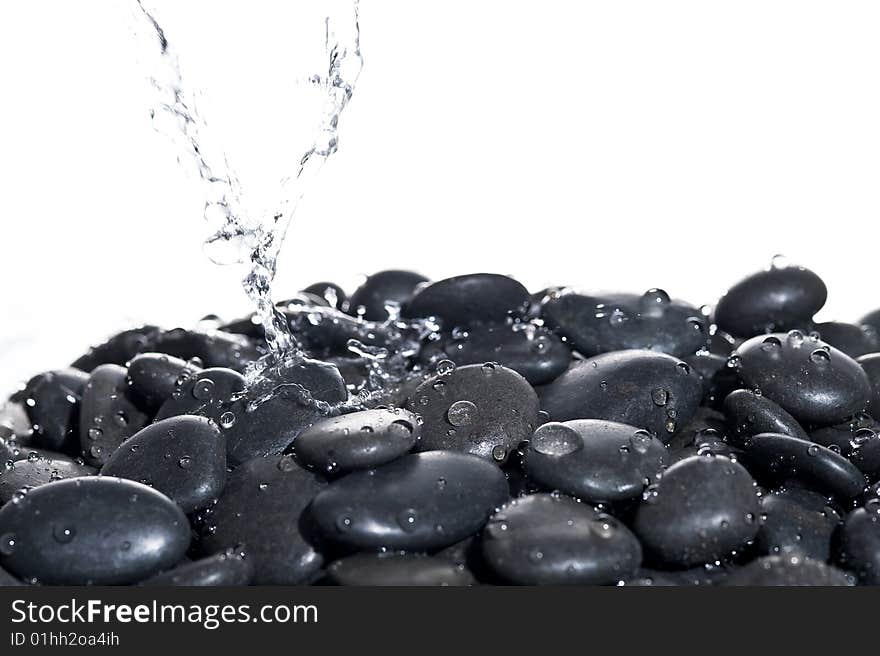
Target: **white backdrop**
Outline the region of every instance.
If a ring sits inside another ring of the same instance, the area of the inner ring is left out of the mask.
[[[362,0],[361,18],[364,70],[340,129],[341,146],[307,196],[282,257],[276,294],[285,295],[321,278],[352,287],[361,273],[388,267],[412,268],[434,277],[479,270],[512,273],[535,289],[549,283],[639,291],[656,285],[697,304],[712,302],[725,287],[780,253],[821,273],[832,292],[824,317],[851,320],[880,304],[874,279],[880,172],[880,6],[875,2],[753,1],[561,2]],[[0,127],[2,317],[0,321],[0,388],[37,370],[67,364],[84,346],[133,321],[188,325],[209,311],[229,317],[247,309],[233,270],[211,265],[199,248],[205,234],[195,182],[182,174],[166,141],[152,130],[123,1],[34,1],[0,4]],[[229,46],[259,62],[260,46],[297,33],[297,3],[259,3],[251,21],[241,21],[242,3],[178,3],[181,50]],[[283,61],[257,64],[273,84],[290,84]]]

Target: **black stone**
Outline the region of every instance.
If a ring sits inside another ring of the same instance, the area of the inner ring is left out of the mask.
[[[851,461],[866,477],[870,484],[880,479],[880,435],[874,429],[862,429],[855,432],[852,443],[853,449],[849,456]]]
[[[663,442],[668,441],[674,432],[688,423],[696,411],[702,396],[702,384],[699,376],[686,363],[671,356],[642,350],[632,350],[603,354],[590,359],[573,363],[568,371],[541,390],[542,407],[554,421],[588,418],[603,419],[647,429],[660,437]]]
[[[759,506],[754,481],[744,467],[723,456],[692,456],[668,468],[656,486],[649,487],[635,514],[633,527],[647,553],[655,560],[672,566],[687,567],[723,559],[752,540],[759,530]]]
[[[751,275],[730,288],[717,304],[714,317],[718,327],[736,337],[746,338],[765,333],[782,331],[804,327],[824,305],[827,298],[827,290],[823,281],[813,272],[801,267],[776,267]]]
[[[644,430],[623,424],[601,420],[575,420],[563,423],[552,422],[540,426],[530,440],[523,459],[523,465],[529,477],[549,489],[557,489],[577,497],[594,503],[623,501],[638,498],[646,486],[656,479],[667,458],[667,451],[663,443]]]
[[[827,499],[823,495],[800,488],[784,488],[761,496],[761,525],[755,540],[755,546],[762,555],[789,554],[798,554],[821,561],[827,561],[830,557],[832,535],[841,521],[839,513],[829,505]]]
[[[390,553],[386,554],[360,553],[333,562],[327,569],[328,582],[342,586],[468,586],[476,584],[473,575],[465,568],[439,558],[423,555]]]
[[[144,581],[139,585],[148,586],[194,587],[248,586],[253,578],[254,569],[251,560],[236,553],[231,552],[218,554],[183,564]]]
[[[731,586],[848,586],[852,584],[845,574],[833,566],[795,554],[766,556],[756,560],[740,568],[726,578],[722,585]]]
[[[482,551],[486,562],[493,572],[504,581],[520,585],[549,584],[571,584],[594,585],[613,584],[634,574],[643,559],[640,543],[629,529],[615,518],[569,497],[546,494],[536,494],[512,500],[491,517],[482,534]]]
[[[542,315],[547,325],[570,341],[575,350],[587,357],[613,351],[632,349],[652,350],[680,357],[692,354],[708,343],[708,324],[699,309],[681,301],[671,299],[665,291],[653,288],[641,295],[621,294],[602,296],[590,296],[572,293],[550,296],[544,305]]]
[[[865,372],[870,382],[872,393],[868,405],[868,411],[875,413],[880,413],[880,353],[872,353],[860,357],[856,360]]]
[[[415,272],[396,270],[379,271],[368,277],[366,281],[352,294],[349,305],[349,312],[356,316],[360,316],[369,321],[385,321],[388,317],[386,306],[389,302],[397,304],[402,307],[411,299],[417,287],[429,280]]]
[[[174,391],[161,406],[156,416],[156,421],[180,415],[197,414],[208,417],[219,423],[231,404],[231,399],[244,390],[246,386],[245,378],[239,373],[229,368],[211,368],[200,370],[196,368],[185,368],[176,381],[176,387]]]
[[[150,409],[155,413],[161,406],[178,388],[178,380],[191,378],[202,370],[193,363],[169,355],[158,353],[142,353],[131,359],[128,369],[128,373],[131,395],[140,402],[141,406]]]
[[[498,462],[504,462],[512,450],[533,434],[538,422],[539,403],[535,391],[523,377],[510,369],[494,363],[485,363],[446,369],[424,382],[407,401],[407,407],[423,417],[422,436],[416,448],[421,451],[442,449],[464,452]]]
[[[162,332],[151,345],[150,351],[167,354],[186,360],[197,358],[208,368],[221,367],[243,372],[249,363],[260,358],[262,353],[249,338],[223,331],[200,332],[178,328]]]
[[[508,499],[508,489],[504,474],[495,466],[475,456],[450,451],[433,451],[408,455],[373,470],[354,472],[332,483],[315,497],[310,512],[321,534],[328,540],[347,547],[370,549],[383,548],[422,551],[443,548],[477,532],[493,512]]]
[[[346,308],[348,304],[347,296],[344,290],[337,284],[330,282],[318,282],[310,285],[302,290],[303,293],[314,295],[325,302],[329,306],[339,310]]]
[[[740,389],[732,392],[725,398],[723,406],[732,437],[734,437],[737,444],[742,445],[746,443],[750,437],[762,433],[774,433],[790,435],[802,439],[808,439],[807,434],[794,418],[777,404],[766,397],[745,389]]]
[[[827,322],[813,325],[813,330],[817,332],[821,340],[854,358],[880,351],[880,335],[876,329],[870,326],[852,324],[841,322]]]
[[[102,344],[89,349],[89,351],[72,363],[72,367],[89,373],[98,366],[105,364],[114,364],[123,366],[138,353],[150,349],[162,331],[156,326],[146,325],[134,329],[126,330],[115,335]]]
[[[703,403],[719,410],[723,405],[723,401],[728,394],[739,387],[739,377],[737,371],[729,365],[729,357],[701,351],[696,354],[686,356],[682,359],[700,376],[703,384]]]
[[[215,424],[203,417],[183,415],[159,421],[138,432],[113,454],[101,470],[102,475],[131,479],[157,489],[179,505],[186,514],[204,506],[221,494],[226,480],[226,454],[225,439]]]
[[[305,430],[328,413],[331,406],[346,400],[348,395],[344,381],[336,368],[329,364],[312,360],[304,360],[287,366],[281,371],[268,371],[258,383],[249,387],[245,395],[230,404],[224,404],[219,422],[226,436],[228,462],[234,466],[256,457],[280,454]]]
[[[306,540],[300,527],[303,511],[324,484],[313,474],[300,467],[290,456],[273,456],[253,459],[236,468],[228,480],[223,493],[212,511],[201,544],[206,553],[222,553],[229,549],[243,550],[247,559],[253,562],[254,572],[253,583],[257,585],[298,585],[320,570],[324,560]]]
[[[780,333],[752,338],[741,345],[734,356],[743,382],[752,389],[760,389],[763,395],[776,402],[803,425],[825,426],[838,423],[865,409],[871,396],[871,387],[867,376],[859,364],[842,352],[797,329],[786,334]]]
[[[866,503],[864,507],[855,510],[849,514],[839,532],[837,560],[842,567],[854,573],[863,585],[880,585],[880,500],[875,499]]]
[[[865,477],[854,464],[844,457],[830,449],[808,441],[786,435],[766,433],[753,436],[746,446],[745,454],[748,467],[759,479],[772,484],[782,484],[788,481],[795,481],[812,490],[836,497],[844,501],[853,499],[862,493],[866,485]]]
[[[529,293],[520,283],[506,276],[487,273],[479,273],[453,277],[435,282],[418,290],[412,298],[403,308],[403,316],[410,318],[434,317],[442,321],[445,328],[450,329],[457,326],[466,326],[477,322],[500,321],[511,315],[525,312],[529,299]]]
[[[533,385],[546,384],[561,375],[570,364],[572,355],[570,349],[558,336],[546,329],[523,324],[492,323],[475,326],[445,338],[440,346],[441,355],[459,365],[465,365],[489,362],[496,362],[517,372]]]
[[[37,446],[56,451],[77,452],[78,420],[82,393],[89,379],[88,374],[77,369],[69,368],[40,374],[30,379],[23,392],[26,410],[33,427],[33,441]]]
[[[97,366],[92,372],[88,382],[83,391],[79,419],[79,440],[83,457],[88,464],[99,467],[104,464],[125,440],[145,426],[149,422],[149,418],[130,397],[127,370],[119,365],[106,364]]]
[[[28,456],[10,463],[0,470],[0,505],[9,502],[17,492],[30,490],[54,481],[92,475],[97,471],[93,468],[73,461],[62,454],[52,454],[48,452],[32,452]]]
[[[133,481],[100,476],[54,481],[33,490],[17,503],[8,503],[0,509],[0,565],[24,580],[34,579],[46,584],[85,585],[111,585],[137,582],[172,566],[181,560],[190,542],[190,529],[185,515],[173,502],[157,491]]]
[[[420,437],[421,427],[417,416],[408,411],[400,409],[370,409],[323,419],[307,429],[295,439],[291,448],[298,462],[304,466],[325,473],[343,473],[359,469],[367,469],[387,463],[409,452]]]

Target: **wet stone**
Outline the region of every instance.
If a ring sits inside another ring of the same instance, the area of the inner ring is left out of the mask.
[[[537,426],[539,405],[536,393],[524,378],[510,369],[494,363],[468,365],[455,368],[450,362],[450,367],[438,366],[440,373],[422,383],[407,401],[407,408],[423,417],[422,435],[416,449],[423,451],[442,449],[464,452],[496,462],[504,462],[512,450],[531,436]]]
[[[475,326],[444,339],[441,347],[443,355],[460,366],[488,362],[496,362],[517,372],[533,385],[546,384],[562,374],[571,363],[571,350],[558,336],[546,329],[526,324],[493,323]]]
[[[190,414],[198,414],[212,419],[219,423],[221,417],[232,403],[232,399],[240,395],[246,387],[245,378],[236,371],[225,368],[211,368],[200,370],[196,368],[185,368],[175,381],[175,389],[167,400],[161,406],[156,416],[157,421],[171,417]]]
[[[529,302],[529,293],[520,283],[506,276],[487,273],[479,273],[453,277],[435,282],[418,290],[412,298],[403,308],[403,316],[410,318],[422,318],[433,317],[441,321],[446,329],[482,322],[502,321],[509,316],[524,313]]]
[[[79,441],[83,458],[88,464],[101,467],[119,447],[125,441],[149,422],[149,418],[132,399],[129,390],[127,369],[113,364],[105,364],[97,367],[93,370],[83,391],[79,417]]]
[[[161,420],[139,431],[111,456],[101,470],[101,474],[134,480],[157,489],[176,503],[186,514],[207,504],[220,495],[226,482],[226,451],[225,440],[220,430],[214,423],[203,417],[184,415]]]
[[[866,503],[864,507],[856,509],[848,515],[839,533],[837,560],[840,566],[854,573],[861,584],[869,585],[880,585],[880,500],[874,499]]]
[[[860,357],[856,360],[865,372],[871,384],[871,394],[868,406],[869,412],[880,413],[880,353],[872,353]]]
[[[224,553],[229,549],[243,549],[254,568],[253,583],[257,585],[296,585],[304,582],[321,569],[323,558],[307,540],[301,529],[301,515],[324,484],[318,477],[302,468],[289,455],[254,458],[236,468],[229,478],[223,493],[212,510],[202,536],[201,547],[206,554]]]
[[[89,379],[88,373],[72,368],[59,370],[40,374],[29,380],[23,392],[25,408],[33,430],[33,441],[37,446],[56,451],[77,452],[78,420],[82,393]]]
[[[711,407],[719,409],[723,406],[723,402],[728,394],[739,387],[739,377],[736,371],[728,365],[729,357],[702,351],[696,354],[684,357],[683,360],[700,376],[703,386],[703,402]]]
[[[310,285],[302,290],[303,293],[313,295],[322,300],[330,307],[340,310],[344,310],[348,305],[348,300],[345,291],[337,284],[330,282],[318,282]]]
[[[671,356],[642,350],[630,350],[603,354],[590,359],[576,362],[561,376],[541,389],[541,405],[553,421],[565,421],[584,418],[603,419],[631,425],[652,432],[666,443],[679,428],[686,425],[697,410],[703,391],[700,377],[686,363]]]
[[[753,389],[760,389],[763,395],[774,401],[803,425],[827,426],[841,422],[865,409],[871,396],[871,387],[867,375],[857,362],[842,352],[810,335],[797,330],[755,337],[745,342],[736,352],[734,361],[745,385]]]
[[[187,330],[180,328],[162,332],[151,344],[151,351],[162,353],[186,360],[197,358],[208,368],[227,368],[242,373],[249,362],[259,359],[262,353],[248,337],[217,330],[205,332]]]
[[[723,584],[729,586],[846,586],[851,585],[849,578],[840,570],[830,565],[795,554],[766,556],[756,560],[740,568],[726,579]]]
[[[179,382],[182,378],[187,379],[195,375],[201,371],[201,367],[173,356],[159,353],[143,353],[134,357],[130,362],[128,368],[128,379],[132,397],[136,399],[142,407],[149,409],[155,413],[165,401],[169,399],[179,387]]]
[[[230,552],[218,554],[183,564],[145,580],[139,585],[146,586],[203,587],[236,586],[248,586],[253,579],[253,563],[247,558],[231,550]]]
[[[137,354],[150,349],[162,331],[157,326],[146,325],[118,333],[102,344],[92,347],[82,356],[72,363],[72,367],[89,373],[98,366],[105,364],[112,364],[123,366]]]
[[[613,351],[632,349],[646,349],[669,354],[678,357],[693,354],[708,343],[708,323],[698,308],[677,300],[671,300],[667,293],[660,289],[651,289],[641,295],[629,294],[618,294],[606,296],[592,296],[570,293],[552,296],[544,303],[542,315],[547,325],[570,341],[574,349],[587,357]]]
[[[33,489],[17,502],[9,503],[0,508],[0,565],[23,580],[35,580],[47,584],[86,585],[110,585],[134,583],[169,568],[182,559],[190,541],[190,529],[185,515],[172,501],[157,491],[133,481],[108,477],[94,476],[57,481]]]
[[[835,497],[844,502],[853,499],[862,493],[867,483],[861,471],[846,458],[830,449],[805,440],[785,435],[767,433],[753,436],[746,447],[744,459],[750,469],[760,480],[770,484],[783,484],[788,481],[793,481],[812,490]]]
[[[389,317],[386,307],[389,303],[395,304],[401,307],[408,303],[419,285],[428,282],[427,278],[411,271],[388,270],[374,273],[352,294],[349,305],[349,312],[355,316],[360,316],[369,321],[383,321]]]
[[[756,548],[762,555],[789,554],[797,554],[821,561],[828,561],[831,553],[831,538],[841,521],[839,513],[829,505],[827,498],[820,494],[799,488],[783,488],[761,497],[761,525],[755,541]]]
[[[421,427],[417,415],[402,409],[376,408],[323,419],[307,429],[295,439],[291,448],[298,462],[304,466],[322,473],[333,474],[345,473],[357,469],[367,469],[387,463],[407,453],[417,442],[421,433]]]
[[[48,452],[39,452],[31,451],[27,456],[9,463],[5,466],[0,462],[0,505],[10,502],[19,493],[24,493],[53,481],[92,475],[98,473],[95,468],[76,462],[61,454],[52,454]]]
[[[449,451],[432,451],[408,455],[375,469],[353,472],[333,482],[315,497],[309,512],[322,536],[329,541],[349,548],[364,549],[384,548],[417,551],[440,549],[459,541],[479,531],[492,513],[509,498],[505,475],[495,465],[475,456]]]
[[[467,586],[476,584],[473,575],[465,568],[440,558],[423,555],[390,553],[386,554],[360,553],[333,562],[327,569],[327,578],[331,584],[343,586]]]
[[[604,420],[575,420],[562,423],[552,422],[540,426],[530,440],[523,459],[523,466],[529,478],[552,490],[559,490],[581,499],[595,503],[624,501],[638,498],[648,484],[655,482],[667,459],[667,451],[663,443],[643,429]]]
[[[720,329],[736,337],[746,338],[766,333],[783,331],[806,327],[815,315],[824,305],[827,298],[826,285],[814,272],[801,267],[789,266],[772,268],[754,274],[742,280],[728,290],[716,305],[714,319]]]
[[[15,577],[4,569],[0,567],[0,588],[5,587],[15,587],[22,586],[25,584],[23,582]]]
[[[519,585],[558,584],[607,585],[632,575],[641,564],[642,554],[639,542],[629,529],[617,519],[569,497],[546,494],[536,494],[512,500],[491,517],[482,534],[482,552],[487,565],[503,581]]]
[[[826,322],[812,325],[812,330],[818,333],[820,339],[853,358],[880,351],[880,333],[871,326],[852,324],[841,322]]]
[[[693,456],[677,463],[665,471],[659,483],[647,489],[634,517],[633,528],[651,559],[672,566],[687,567],[723,559],[746,546],[759,531],[759,506],[754,481],[744,467],[723,456]]]
[[[808,439],[807,434],[794,418],[778,405],[766,397],[745,389],[740,389],[732,392],[725,398],[723,408],[729,424],[731,435],[739,445],[747,444],[749,438],[760,433],[773,433],[784,434],[803,439]]]

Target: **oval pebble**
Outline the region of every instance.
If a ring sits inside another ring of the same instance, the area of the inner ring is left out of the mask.
[[[453,277],[438,281],[419,289],[403,309],[403,316],[410,318],[421,318],[434,317],[442,321],[445,328],[450,329],[457,326],[466,326],[478,322],[501,321],[512,315],[524,312],[530,299],[528,291],[522,284],[506,276],[488,273],[478,273]]]
[[[853,358],[880,351],[880,335],[875,328],[870,326],[853,324],[841,322],[826,322],[812,325],[813,330],[818,333],[820,339]]]
[[[411,554],[384,554],[360,553],[333,562],[327,569],[328,582],[342,586],[469,586],[476,584],[473,576],[468,570],[451,562],[430,556]]]
[[[547,325],[570,341],[575,350],[588,357],[608,352],[631,349],[646,349],[669,354],[678,357],[693,354],[708,343],[708,327],[706,319],[697,308],[681,301],[673,300],[662,289],[651,289],[641,295],[631,294],[618,294],[603,296],[592,296],[570,293],[552,296],[544,303],[542,315]]]
[[[369,321],[385,321],[388,317],[387,306],[389,302],[401,307],[407,304],[414,294],[417,287],[423,283],[429,282],[427,278],[414,272],[398,270],[388,270],[375,273],[369,276],[359,288],[352,294],[349,305],[349,312],[355,316],[360,316]]]
[[[162,332],[157,326],[145,325],[139,327],[123,331],[113,336],[103,343],[90,349],[74,362],[71,366],[82,371],[89,373],[95,368],[103,364],[114,364],[123,366],[138,353],[149,349]]]
[[[860,357],[856,360],[865,372],[870,382],[872,391],[868,406],[869,411],[875,413],[880,413],[880,353],[872,353]]]
[[[335,481],[315,497],[309,512],[320,532],[327,540],[344,546],[363,549],[383,548],[420,551],[444,548],[480,530],[492,513],[508,499],[508,488],[504,474],[495,466],[478,457],[451,451],[433,451],[408,455],[373,470],[357,471]]]
[[[766,397],[745,389],[740,389],[732,392],[724,399],[723,407],[731,433],[739,445],[745,444],[752,436],[762,433],[773,433],[790,435],[802,439],[808,439],[807,434],[794,418],[777,404]]]
[[[305,509],[325,483],[301,467],[289,455],[253,458],[236,468],[229,478],[223,493],[209,513],[202,539],[202,547],[206,554],[225,553],[228,549],[243,550],[248,560],[252,561],[254,570],[253,583],[257,585],[296,585],[304,582],[319,571],[324,559],[305,538],[301,529],[301,517]]]
[[[409,411],[398,409],[377,408],[337,416],[320,420],[300,434],[293,442],[292,451],[298,462],[307,468],[333,474],[374,467],[390,462],[411,450],[420,437],[421,427],[418,417]]]
[[[827,298],[827,289],[821,278],[811,271],[801,267],[789,266],[770,268],[747,277],[729,289],[716,305],[714,318],[719,328],[736,337],[746,338],[765,333],[782,331],[805,327],[824,305]]]
[[[197,358],[208,368],[227,368],[243,373],[249,363],[260,358],[262,353],[248,337],[217,330],[202,332],[177,328],[172,330],[162,332],[153,342],[150,350],[174,356],[186,360]]]
[[[739,569],[726,578],[722,585],[731,586],[848,586],[852,584],[845,574],[833,566],[795,554],[768,556],[755,560]]]
[[[157,489],[176,503],[186,514],[208,504],[222,492],[226,479],[226,456],[225,439],[215,424],[203,417],[183,415],[159,421],[138,432],[111,456],[101,470],[102,475],[134,480]]]
[[[442,344],[443,355],[458,365],[467,365],[488,362],[496,362],[517,372],[533,385],[546,384],[562,374],[571,363],[571,350],[558,336],[546,329],[524,324],[493,323],[474,326],[444,340]]]
[[[199,587],[238,586],[248,586],[253,578],[253,565],[251,561],[237,553],[230,552],[218,554],[179,565],[172,569],[154,576],[140,583],[143,586]]]
[[[492,516],[482,534],[482,553],[490,569],[503,581],[520,585],[551,584],[571,584],[594,585],[612,584],[633,574],[641,564],[642,552],[639,542],[629,529],[615,518],[568,497],[545,494],[534,494],[513,500]]]
[[[542,407],[554,421],[566,421],[574,419],[603,419],[631,425],[649,430],[666,443],[680,427],[687,424],[696,411],[702,396],[702,384],[700,378],[686,363],[671,356],[642,350],[631,350],[603,354],[587,360],[576,362],[561,376],[540,390]]]
[[[665,445],[645,430],[619,423],[601,420],[575,420],[563,423],[551,422],[539,427],[532,437],[524,454],[523,465],[528,477],[550,489],[556,489],[594,503],[623,501],[638,498],[646,486],[655,480],[664,466],[667,455]]]
[[[839,538],[837,560],[841,566],[855,574],[860,582],[865,585],[880,585],[880,500],[875,499],[866,503],[864,507],[856,509],[848,515],[839,533]]]
[[[105,364],[97,367],[93,370],[83,391],[79,419],[79,439],[83,458],[88,464],[99,467],[104,464],[119,447],[125,441],[149,422],[149,417],[130,399],[127,370],[119,365]]]
[[[227,411],[233,397],[244,391],[246,384],[244,377],[233,369],[223,368],[191,369],[186,367],[176,380],[174,392],[161,406],[155,418],[157,421],[175,416],[199,414],[210,418],[219,423],[221,415]]]
[[[157,411],[166,400],[171,397],[179,386],[178,380],[194,377],[202,369],[192,362],[188,362],[176,357],[159,353],[143,353],[134,357],[130,362],[128,368],[128,378],[132,395],[146,408]]]
[[[798,330],[752,338],[738,348],[734,357],[743,381],[751,389],[760,389],[763,395],[773,400],[803,425],[830,425],[838,423],[865,409],[871,396],[871,387],[867,375],[857,362],[842,352]]]
[[[422,435],[416,449],[421,451],[440,450],[460,451],[498,462],[504,462],[512,450],[532,435],[538,422],[539,403],[536,393],[526,380],[514,371],[493,362],[449,368],[422,383],[407,401],[407,408],[423,417]]]
[[[78,415],[83,391],[90,377],[85,372],[72,368],[68,368],[39,374],[29,380],[23,392],[26,411],[32,425],[34,445],[55,451],[77,451]]]
[[[190,529],[185,515],[172,501],[154,489],[129,480],[95,476],[52,482],[32,490],[17,503],[9,503],[0,508],[0,564],[18,577],[47,584],[78,585],[112,585],[138,582],[174,565],[184,556],[190,541]]]
[[[854,464],[841,455],[827,448],[808,441],[786,435],[766,433],[753,436],[744,450],[749,469],[763,480],[777,484],[783,484],[787,481],[796,481],[808,488],[846,501],[856,498],[866,487],[865,477]]]
[[[832,536],[841,521],[840,515],[828,503],[827,499],[820,494],[800,488],[785,488],[761,496],[761,525],[755,540],[755,546],[762,555],[787,554],[798,554],[824,562],[830,558]]]
[[[633,529],[652,558],[672,566],[687,567],[722,559],[742,548],[755,537],[759,529],[759,507],[754,480],[744,467],[723,456],[692,456],[668,468],[656,486],[649,487],[636,511],[633,523]]]
[[[301,293],[310,294],[327,303],[327,305],[336,309],[341,310],[348,306],[348,299],[344,290],[337,284],[330,282],[318,282],[310,285],[303,289]]]
[[[35,488],[57,480],[94,475],[97,471],[92,467],[78,463],[60,454],[55,455],[48,452],[30,452],[34,454],[7,464],[5,468],[0,468],[0,505],[10,501],[18,492]]]

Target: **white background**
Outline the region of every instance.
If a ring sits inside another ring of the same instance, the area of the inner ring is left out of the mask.
[[[434,278],[478,270],[513,273],[534,290],[549,283],[638,291],[657,285],[696,304],[711,303],[726,287],[780,253],[821,273],[831,290],[825,317],[851,320],[880,304],[875,272],[880,162],[880,8],[877,2],[745,1],[561,2],[362,0],[361,18],[364,71],[341,124],[341,146],[307,196],[282,257],[276,294],[281,297],[319,279],[333,279],[352,289],[358,274],[389,267],[414,268]],[[189,325],[209,311],[231,317],[247,309],[234,269],[216,267],[199,250],[204,235],[197,184],[179,169],[167,141],[152,130],[125,1],[74,2],[34,0],[0,5],[0,285],[0,388],[41,369],[64,365],[88,344],[136,321]],[[298,3],[176,3],[180,56],[219,53],[250,62],[254,83],[294,85],[288,62],[260,60],[265,44],[283,45],[308,29],[298,21]],[[231,138],[250,137],[246,121]]]

